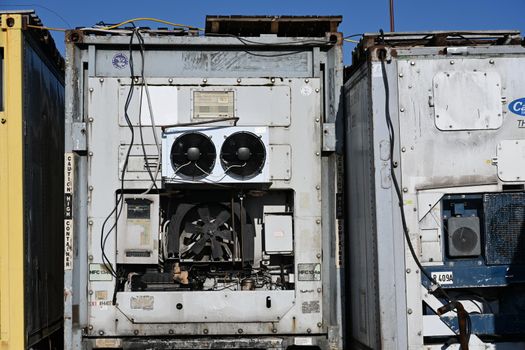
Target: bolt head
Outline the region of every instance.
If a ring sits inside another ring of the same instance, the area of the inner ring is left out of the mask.
[[[272,331],[273,333],[277,333],[277,329],[275,328],[273,328]]]
[[[308,328],[307,331],[307,333],[311,333],[312,332],[310,328]]]
[[[402,78],[403,76],[402,72],[401,74],[400,72],[399,77]]]
[[[237,83],[241,83],[241,79],[239,77],[237,80]]]
[[[95,119],[91,117],[89,118],[88,119],[89,122],[93,122],[94,120]]]
[[[89,91],[92,92],[95,90],[93,88],[89,88]]]
[[[207,79],[205,78],[201,81],[203,81],[203,83],[207,83]]]
[[[275,83],[275,78],[271,78],[270,81],[273,83]]]
[[[405,109],[404,108],[400,108],[400,112],[405,112]]]
[[[408,192],[408,188],[404,187],[403,190],[403,192],[406,192],[404,193]]]
[[[321,222],[321,220],[316,220],[316,224],[320,224]]]
[[[413,62],[412,60],[410,63],[411,66],[414,66],[415,64],[414,60]]]
[[[204,329],[203,332],[204,334],[208,334],[209,333],[208,329]]]
[[[407,312],[408,314],[412,314],[413,313],[412,309],[408,309]]]
[[[496,62],[492,59],[490,59],[489,62],[490,64],[494,64]]]
[[[309,83],[309,79],[305,79],[305,83]]]
[[[450,62],[451,66],[452,65],[455,63],[452,59]]]
[[[320,89],[318,88],[316,88],[315,91],[317,93],[319,93]]]
[[[318,322],[317,325],[317,327],[320,327],[318,328],[322,327],[322,323],[320,322]]]
[[[104,82],[104,78],[100,78],[99,80],[101,83]]]

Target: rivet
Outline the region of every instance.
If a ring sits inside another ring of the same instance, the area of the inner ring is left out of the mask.
[[[2,118],[1,121],[2,124],[5,124],[6,123],[6,119],[4,118]]]
[[[170,84],[173,83],[173,79],[171,78],[169,78],[168,81]]]
[[[135,77],[134,80],[135,83],[138,83],[139,82],[139,78],[137,77]]]
[[[89,190],[92,191],[93,191],[94,187],[93,186],[89,186]]]
[[[403,192],[406,192],[404,193],[408,192],[408,188],[404,187],[403,190]]]
[[[272,331],[273,333],[277,333],[277,329],[275,328],[273,328]]]
[[[91,262],[92,261],[94,257],[92,256],[94,255],[89,255],[88,258]]]
[[[93,290],[89,290],[88,294],[89,292],[89,295],[93,295]]]
[[[309,83],[309,79],[305,79],[305,83]]]
[[[321,258],[321,254],[319,253],[315,256],[319,259]]]
[[[397,168],[398,167],[398,163],[399,162],[395,161],[393,163],[394,168]]]
[[[93,88],[89,88],[89,91],[92,92],[95,90]]]
[[[89,152],[89,156],[93,156],[93,152]]]
[[[450,62],[451,66],[452,65],[455,63],[452,59]]]
[[[100,330],[99,333],[100,336],[103,336],[104,335],[104,331]]]
[[[321,154],[318,152],[315,153],[317,157],[318,156]]]
[[[135,330],[133,331],[134,335],[138,335],[139,333],[139,331],[137,330]]]
[[[93,328],[92,324],[91,326],[90,324],[88,327],[89,330],[92,330]]]
[[[242,334],[243,333],[243,329],[239,328],[238,331],[239,334]]]
[[[237,83],[241,83],[241,79],[239,77],[237,80]]]
[[[321,288],[317,288],[317,292],[320,293],[322,292],[322,289]]]
[[[311,329],[309,327],[307,330],[307,333],[311,333]]]
[[[318,219],[317,221],[316,219],[316,224],[320,224],[321,222],[322,221]]]
[[[406,148],[404,147],[402,147],[401,151],[404,152],[406,152]]]
[[[321,120],[318,118],[316,118],[315,121],[318,122]]]
[[[407,274],[411,272],[411,269],[409,268],[407,268],[406,271]]]
[[[316,88],[315,91],[317,93],[319,93],[320,89],[318,88]]]
[[[411,60],[410,65],[414,66],[416,64],[414,63],[416,62],[412,61]]]
[[[174,333],[174,330],[173,329],[169,329],[168,333],[171,335],[175,334]]]
[[[413,310],[412,312],[412,309],[409,308],[407,311],[408,314],[412,314]]]
[[[419,336],[423,335],[422,334],[421,330],[420,332],[419,330],[417,334],[419,335],[417,336]]]
[[[319,190],[320,188],[319,184],[318,186],[317,184],[316,189]]]
[[[272,84],[273,83],[275,82],[275,78],[271,78],[270,80]]]
[[[104,78],[100,78],[99,80],[101,83],[104,82]]]
[[[88,119],[89,122],[93,122],[95,120],[91,117],[89,118]]]
[[[91,219],[89,222],[89,225],[93,225],[93,221]]]
[[[489,62],[490,64],[494,64],[496,62],[492,59],[490,59]]]
[[[400,72],[399,77],[402,78],[403,76],[402,72],[401,74]]]
[[[405,109],[404,108],[400,108],[400,112],[405,112]]]
[[[203,83],[207,83],[207,79],[205,78],[201,81],[203,81]],[[207,331],[207,330],[206,329],[206,331]]]
[[[322,323],[320,322],[318,322],[317,325],[319,328],[322,327]]]
[[[208,334],[209,330],[208,332],[208,329],[204,329],[203,332],[204,334]]]

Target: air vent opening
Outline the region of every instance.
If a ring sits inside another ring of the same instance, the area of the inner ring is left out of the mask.
[[[209,175],[213,170],[215,164],[216,154],[216,149],[209,137],[199,132],[188,132],[178,137],[173,143],[170,155],[172,167],[176,175],[191,179],[199,179]]]
[[[266,159],[266,150],[264,145],[259,136],[253,133],[245,131],[240,131],[232,134],[225,139],[221,149],[221,164],[226,174],[237,179],[248,179],[257,176],[263,169]]]

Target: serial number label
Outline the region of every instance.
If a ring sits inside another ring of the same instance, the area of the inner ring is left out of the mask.
[[[449,271],[445,272],[433,272],[431,273],[431,277],[438,283],[442,285],[451,285],[454,283],[453,278],[453,272]]]

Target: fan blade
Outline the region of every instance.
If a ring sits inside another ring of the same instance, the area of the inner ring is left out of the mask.
[[[213,260],[216,260],[222,257],[223,254],[221,244],[214,238],[211,239],[212,256]]]
[[[196,255],[198,255],[203,249],[208,240],[208,237],[204,235],[190,248],[190,251]]]
[[[188,233],[196,234],[197,233],[204,233],[203,227],[195,224],[193,223],[186,223],[184,227],[184,231]]]
[[[204,207],[199,207],[197,210],[199,215],[201,219],[207,223],[208,223],[211,221],[210,216],[210,212],[208,207],[206,206],[202,206]]]
[[[217,236],[223,239],[223,240],[232,241],[233,239],[233,235],[231,231],[229,230],[220,230],[222,231],[217,231],[215,234],[215,236]]]
[[[229,212],[230,211],[224,210],[219,213],[219,215],[215,218],[214,223],[215,227],[217,228],[224,224],[231,216]]]

